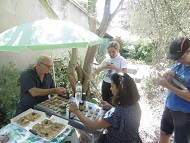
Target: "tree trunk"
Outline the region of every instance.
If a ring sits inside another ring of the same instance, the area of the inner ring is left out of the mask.
[[[91,78],[93,63],[95,57],[97,53],[99,45],[95,45],[97,46],[89,47],[86,54],[83,70],[86,72],[82,75],[84,75],[83,86],[83,92],[87,92],[90,78]],[[119,11],[123,4],[123,1],[125,0],[121,0],[118,6],[112,15],[110,12],[111,0],[106,0],[105,3],[104,9],[104,13],[102,21],[100,26],[98,30],[98,35],[101,37],[103,37],[111,22],[114,17]],[[96,24],[95,17],[93,17],[93,16],[96,11],[95,12],[96,5],[96,1],[88,0],[88,10],[89,16],[88,18],[90,31],[96,33]]]
[[[88,0],[88,17],[89,29],[92,33],[93,32],[101,37],[103,37],[111,22],[114,17],[122,8],[122,7],[124,0],[121,0],[118,6],[113,13],[114,14],[110,14],[110,12],[111,0],[106,0],[105,2],[103,18],[99,28],[97,31],[96,24],[96,19],[95,15],[96,11],[96,4],[97,0]],[[83,69],[79,68],[77,68],[78,79],[80,80],[83,85],[83,92],[87,92],[89,87],[89,81],[91,78],[93,63],[95,57],[97,53],[99,45],[95,45],[97,46],[89,47],[88,47],[84,62]],[[75,89],[76,82],[76,78],[70,76],[74,76],[74,71],[76,67],[77,62],[75,61],[77,56],[77,53],[73,53],[73,52],[77,52],[72,50],[72,56],[71,60],[69,64],[68,72],[69,80],[71,83],[72,89]],[[81,70],[83,70],[83,75],[81,75]],[[71,66],[73,67],[70,67]]]
[[[78,51],[75,47],[74,49],[73,47],[72,52],[70,56],[70,59],[68,67],[68,77],[70,82],[70,86],[71,86],[73,91],[75,92],[76,80],[76,74],[75,70],[77,65],[77,53]]]
[[[87,92],[89,86],[87,85],[89,85],[89,81],[92,73],[93,64],[94,58],[96,54],[98,49],[98,45],[94,45],[96,46],[89,47],[87,51],[85,59],[83,68],[84,72],[84,76],[83,87],[83,92]]]

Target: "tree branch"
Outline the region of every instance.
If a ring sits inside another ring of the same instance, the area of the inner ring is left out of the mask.
[[[111,13],[110,19],[113,19],[117,13],[125,9],[123,8],[124,0],[121,0],[118,5],[114,12],[113,13],[112,15]]]
[[[118,5],[114,12],[111,14],[110,15],[111,0],[106,0],[105,2],[104,11],[103,18],[99,27],[97,31],[99,36],[102,37],[103,37],[107,30],[110,24],[114,17],[118,12],[122,10],[122,5],[123,7],[124,0],[121,0]]]

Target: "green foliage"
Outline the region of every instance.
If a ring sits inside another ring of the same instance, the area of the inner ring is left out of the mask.
[[[100,64],[104,59],[106,54],[98,54],[96,57],[97,62]]]
[[[55,59],[54,62],[54,67],[55,75],[55,79],[57,86],[64,87],[66,87],[69,82],[68,75],[67,75],[69,60],[69,58],[65,56],[66,57]]]
[[[189,16],[188,12],[189,14],[188,8],[190,4],[188,0],[178,1],[167,1],[163,0],[155,1],[149,1],[143,0],[138,2],[131,0],[129,0],[127,5],[126,6],[126,13],[128,17],[127,21],[129,26],[128,30],[134,34],[140,36],[142,39],[150,41],[155,44],[153,53],[152,62],[157,62],[157,64],[160,59],[161,58],[165,59],[166,56],[165,56],[168,51],[168,47],[171,41],[177,37],[186,36],[184,37],[189,37],[190,30],[188,24],[190,19],[188,18]],[[161,65],[156,64],[159,66]]]
[[[14,63],[10,62],[8,67],[3,66],[0,72],[0,108],[1,112],[7,113],[6,114],[6,118],[9,119],[11,118],[16,109],[16,103],[18,102],[19,98],[20,88],[19,83],[20,71],[16,68]]]
[[[153,43],[149,43],[145,44],[141,42],[136,42],[130,43],[132,42],[125,42],[127,43],[123,44],[123,48],[122,46],[120,50],[121,55],[127,59],[128,58],[138,60],[144,61],[146,64],[147,62],[147,64],[152,62],[152,52],[155,47]],[[130,49],[127,47],[132,46],[135,48]]]
[[[97,100],[94,98],[90,98],[86,100],[90,101],[89,102],[93,103],[98,104]]]
[[[100,74],[93,74],[91,78],[90,86],[90,90],[92,94],[91,93],[92,96],[90,97],[94,97],[98,99],[99,101],[101,98],[101,88],[100,90],[101,87],[99,85],[102,81],[104,74],[102,71]]]

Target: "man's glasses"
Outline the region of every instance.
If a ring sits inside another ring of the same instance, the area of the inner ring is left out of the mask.
[[[50,69],[54,66],[51,65],[48,65],[44,63],[40,62],[40,63],[44,65]]]

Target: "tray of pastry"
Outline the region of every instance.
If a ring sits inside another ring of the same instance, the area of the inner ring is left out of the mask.
[[[68,121],[66,120],[53,115],[49,118],[47,118],[45,113],[43,112],[32,109],[30,109],[26,111],[15,117],[11,119],[11,123],[27,130],[28,131],[29,131],[35,135],[38,136],[43,139],[49,141],[55,138],[66,130],[68,126]]]
[[[60,96],[56,96],[54,97],[49,99],[41,103],[36,105],[35,108],[38,110],[40,110],[51,116],[51,115],[55,115],[62,118],[67,119],[69,119],[69,105],[71,102],[75,102],[77,105],[78,103],[75,98],[71,97],[69,100],[64,98]],[[92,120],[94,120],[101,116],[103,116],[105,112],[102,107],[101,107],[96,104],[86,101],[86,106],[82,112],[85,116]],[[61,105],[65,105],[66,107],[66,111],[65,113],[61,113],[60,108]],[[77,118],[76,116],[72,119],[80,121],[78,117]]]
[[[15,125],[19,126],[29,131],[29,130],[31,127],[32,126],[38,122],[39,122],[45,118],[46,116],[47,115],[43,112],[36,110],[32,109],[28,109],[28,110],[11,119],[11,123]]]
[[[55,114],[59,112],[60,112],[61,109],[59,107],[62,105],[64,105],[68,107],[70,102],[69,100],[63,97],[56,95],[58,96],[55,96],[43,102],[42,102],[35,107],[40,108],[41,108],[45,110],[46,111],[51,112],[49,113]]]
[[[102,108],[95,104],[88,102],[86,105],[86,106],[82,112],[85,116],[92,120],[94,120],[104,115],[105,112]],[[79,120],[76,116],[75,119]]]
[[[94,120],[104,115],[105,114],[105,110],[103,110],[103,108],[96,104],[86,101],[86,106],[85,104],[84,110],[81,111],[85,116],[92,120]],[[57,115],[61,117],[66,118],[68,119],[69,117],[69,104],[67,107],[67,111],[65,114],[61,114],[59,111],[56,115]],[[79,102],[74,98],[72,97],[68,100],[71,102],[75,102],[78,106],[79,107],[78,103],[79,105]],[[79,121],[81,120],[75,115],[73,119]]]
[[[53,115],[49,118],[46,118],[41,121],[42,122],[37,123],[34,125],[32,127],[29,131],[35,135],[38,136],[43,139],[47,141],[51,141],[52,140],[58,136],[62,133],[66,131],[68,127],[68,121],[66,120]]]

